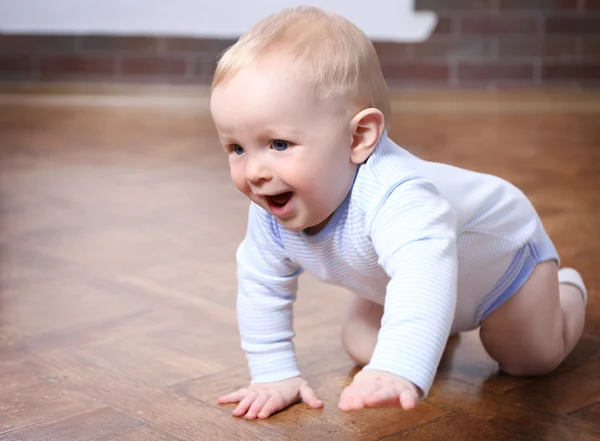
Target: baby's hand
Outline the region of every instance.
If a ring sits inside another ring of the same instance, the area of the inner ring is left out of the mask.
[[[403,378],[393,374],[381,371],[368,369],[359,372],[354,378],[352,383],[342,392],[339,403],[339,408],[344,411],[348,411],[359,410],[363,408],[380,407],[401,407],[405,410],[409,410],[415,407],[419,400],[419,395],[416,386]]]
[[[263,419],[268,417],[272,414],[300,400],[314,408],[319,408],[323,406],[323,402],[318,399],[314,391],[309,387],[307,382],[300,377],[294,377],[289,379],[277,382],[258,384],[252,384],[247,388],[243,388],[237,391],[219,398],[219,404],[239,402],[238,406],[233,410],[233,415],[240,417],[243,416],[247,419],[253,419],[258,418]]]

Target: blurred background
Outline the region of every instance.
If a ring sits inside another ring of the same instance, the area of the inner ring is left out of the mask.
[[[269,0],[246,2],[235,0],[210,1],[200,0],[175,0],[168,2],[136,0],[53,0],[0,0],[0,79],[6,81],[37,81],[60,80],[207,84],[210,80],[216,55],[230,45],[241,32],[264,15],[294,4],[314,4],[341,13],[357,23],[376,42],[386,76],[391,85],[407,88],[566,88],[597,87],[600,81],[600,0],[378,0],[368,4],[359,1],[343,2],[328,0],[302,2]]]

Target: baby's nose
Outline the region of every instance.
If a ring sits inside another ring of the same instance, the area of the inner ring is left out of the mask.
[[[264,163],[264,162],[257,159],[252,159],[248,161],[246,167],[246,177],[247,181],[253,183],[258,182],[262,180],[269,180],[273,177],[269,170]]]

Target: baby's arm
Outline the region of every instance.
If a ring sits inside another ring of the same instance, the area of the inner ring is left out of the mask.
[[[294,346],[292,340],[294,336],[292,311],[297,289],[297,278],[302,270],[287,259],[268,215],[263,210],[252,204],[249,211],[247,234],[236,254],[238,282],[237,313],[242,348],[245,352],[248,360],[251,377],[251,386],[219,398],[221,403],[232,402],[240,402],[233,415],[249,418],[266,417],[301,398],[314,407],[322,405],[308,385],[300,376]]]
[[[432,383],[449,334],[455,311],[457,284],[456,229],[455,216],[449,204],[444,200],[431,183],[421,179],[414,178],[405,180],[380,200],[367,219],[368,227],[373,244],[379,255],[380,263],[391,279],[387,287],[382,324],[375,349],[369,364],[363,369],[364,375],[358,376],[355,382],[343,396],[347,402],[358,403],[355,395],[378,389],[373,383],[378,376],[387,380],[398,378],[393,388],[401,392],[409,390],[413,384],[420,389],[422,397],[427,395]],[[366,396],[361,407],[378,404]],[[389,404],[390,398],[386,393],[378,392]],[[413,399],[406,399],[408,404],[405,408],[411,408]],[[416,389],[412,387],[412,393],[416,395]],[[397,404],[402,404],[398,395]]]

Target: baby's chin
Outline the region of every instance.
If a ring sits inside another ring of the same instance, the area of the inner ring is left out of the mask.
[[[278,222],[288,230],[296,232],[306,231],[306,228],[310,228],[310,226],[308,226],[304,223],[296,219],[281,219],[277,218]]]
[[[317,234],[323,230],[327,225],[331,219],[332,215],[330,215],[325,219],[317,223],[313,223],[312,225],[306,226],[302,228],[302,231],[308,235],[313,235]]]
[[[313,223],[308,222],[304,219],[296,217],[291,219],[277,219],[282,226],[288,230],[296,232],[303,232],[307,234],[311,235],[315,234],[322,229],[318,224],[316,225]]]
[[[263,200],[250,197],[253,202],[268,212],[285,228],[290,231],[299,232],[303,232],[308,235],[314,235],[323,230],[333,215],[333,213],[324,219],[309,219],[297,214],[291,218],[285,219],[280,218],[274,213],[271,210],[267,203]]]

